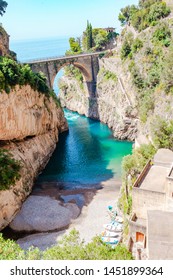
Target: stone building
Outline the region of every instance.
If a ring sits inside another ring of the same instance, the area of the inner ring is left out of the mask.
[[[138,259],[173,259],[173,152],[167,149],[159,149],[152,161],[149,161],[138,178],[133,187],[132,194],[133,199],[132,208],[132,215],[129,221],[130,234],[129,247],[133,255]]]
[[[110,33],[115,32],[115,28],[111,27],[107,27],[109,28],[102,28],[108,33]]]
[[[9,36],[5,30],[2,26],[2,24],[0,24],[0,56],[5,56],[9,54]]]

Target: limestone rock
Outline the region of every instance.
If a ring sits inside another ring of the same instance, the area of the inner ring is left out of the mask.
[[[15,159],[20,160],[22,168],[21,169],[21,179],[7,190],[0,191],[0,230],[9,224],[21,207],[26,197],[31,193],[33,182],[36,177],[45,167],[49,160],[55,148],[58,141],[58,133],[67,130],[67,123],[62,110],[60,107],[58,109],[52,98],[48,99],[45,95],[31,89],[31,88],[28,84],[27,86],[21,87],[16,86],[9,94],[4,93],[0,93],[0,137],[1,147],[10,151],[13,155]],[[2,140],[13,140],[19,139],[20,141],[7,142]]]
[[[113,135],[117,138],[122,140],[126,139],[134,141],[137,135],[137,130],[138,120],[136,106],[135,91],[127,71],[124,71],[120,58],[116,57],[117,58],[107,58],[99,60],[100,69],[105,69],[105,71],[108,71],[117,77],[117,80],[111,80],[113,79],[106,80],[101,70],[97,77],[97,88],[95,96],[90,96],[85,85],[83,91],[80,87],[79,83],[74,79],[66,77],[67,76],[61,78],[61,83],[66,86],[64,91],[62,86],[59,94],[62,106],[66,107],[72,111],[76,111],[80,114],[83,114],[88,117],[99,120],[107,125],[113,131]]]
[[[16,216],[14,220],[9,225],[13,230],[18,231],[22,231],[31,232],[36,231],[41,232],[55,230],[59,230],[66,227],[70,224],[72,218],[76,218],[79,214],[79,208],[75,205],[70,204],[65,207],[60,204],[60,202],[52,198],[43,196],[33,196],[31,195],[23,204],[20,212]]]
[[[51,130],[57,130],[62,131],[67,129],[67,125],[61,108],[57,108],[55,103],[51,97],[49,98],[43,94],[33,90],[29,85],[22,87],[16,86],[8,95],[4,92],[0,94],[0,140],[24,139],[25,137],[38,135],[43,134]]]
[[[71,217],[72,219],[76,219],[79,215],[80,214],[80,210],[76,204],[74,203],[68,203],[66,204],[65,205],[66,209],[68,209],[71,213]]]

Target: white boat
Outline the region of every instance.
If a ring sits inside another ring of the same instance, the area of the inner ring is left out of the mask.
[[[120,216],[116,216],[115,221],[120,222],[118,223],[123,223],[123,218]]]
[[[116,232],[121,232],[122,230],[122,225],[118,223],[114,224],[115,223],[111,223],[109,224],[105,224],[103,225],[106,230]]]
[[[119,233],[111,231],[105,230],[103,232],[102,230],[101,236],[104,237],[113,237],[116,238],[114,237],[119,237]]]
[[[109,237],[102,237],[102,241],[106,243],[107,244],[118,244],[119,240],[117,238]]]

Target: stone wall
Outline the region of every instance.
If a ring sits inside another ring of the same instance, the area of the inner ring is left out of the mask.
[[[148,231],[147,233],[148,239],[147,245],[148,249],[148,256],[150,260],[172,260],[173,258],[173,240],[172,236],[173,224],[173,212],[155,211],[148,211],[148,227],[147,225]]]
[[[164,210],[166,206],[166,194],[164,193],[153,191],[146,190],[138,188],[133,188],[132,193],[133,200],[132,209],[132,213],[135,213],[138,218],[147,219],[147,211],[150,210]]]

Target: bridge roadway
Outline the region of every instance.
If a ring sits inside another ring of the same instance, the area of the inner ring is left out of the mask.
[[[88,53],[84,53],[75,55],[63,56],[52,57],[46,58],[42,58],[31,60],[27,60],[24,62],[21,63],[23,64],[35,64],[43,62],[55,61],[60,60],[75,58],[85,57],[89,56],[93,56],[101,54],[104,54],[108,52],[109,51],[98,51],[100,52]]]

